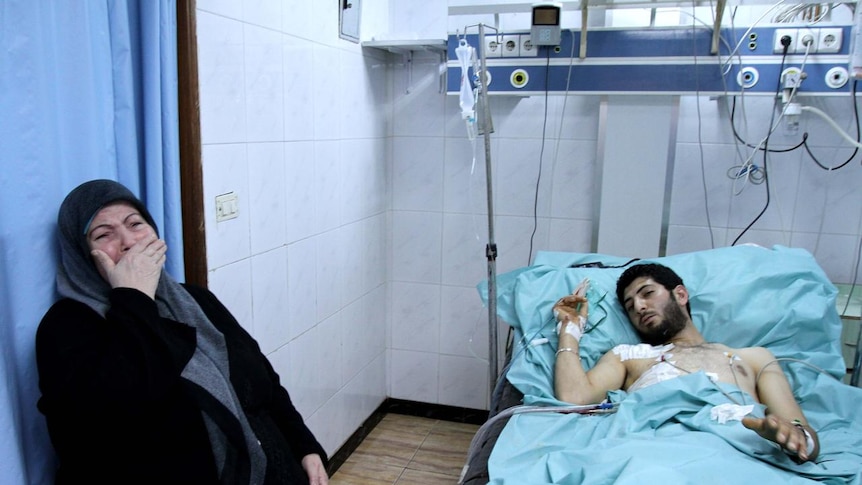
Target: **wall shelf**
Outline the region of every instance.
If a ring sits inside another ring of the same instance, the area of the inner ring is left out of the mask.
[[[446,93],[446,63],[448,44],[447,39],[424,39],[420,40],[412,39],[407,40],[382,40],[364,41],[360,43],[363,48],[369,47],[387,51],[391,53],[398,54],[402,56],[407,67],[406,95],[411,92],[413,81],[413,56],[414,52],[429,52],[436,53],[440,59],[441,69],[439,77],[438,93]]]
[[[406,54],[410,52],[425,51],[445,53],[447,49],[447,39],[412,39],[410,40],[382,40],[362,41],[360,46],[380,49],[399,54]]]

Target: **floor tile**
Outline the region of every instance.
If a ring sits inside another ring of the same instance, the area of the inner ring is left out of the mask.
[[[385,465],[377,463],[368,463],[364,461],[356,461],[348,460],[343,464],[333,476],[330,481],[330,485],[390,485],[395,483],[403,472],[403,467]]]
[[[405,467],[413,457],[428,434],[420,434],[410,427],[402,429],[391,423],[385,427],[375,427],[351,455],[349,459],[353,459],[365,462],[373,462],[390,465]]]
[[[418,450],[413,458],[407,466],[408,469],[413,470],[435,472],[442,473],[451,476],[458,477],[466,460],[466,452],[462,450],[448,450],[423,448]]]
[[[336,485],[364,485],[368,484],[397,485],[456,484],[466,461],[470,441],[480,426],[405,415],[387,414],[375,427],[332,477],[331,484]]]
[[[458,480],[458,476],[453,477],[451,476],[432,472],[406,469],[394,485],[442,485],[447,484],[452,485],[456,484]]]
[[[395,414],[387,414],[375,428],[375,430],[379,429],[383,431],[394,429],[405,433],[425,435],[432,430],[438,421],[434,419],[424,418],[420,417]]]

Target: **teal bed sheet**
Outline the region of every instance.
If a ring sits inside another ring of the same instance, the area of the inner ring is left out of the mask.
[[[728,483],[807,483],[811,482],[862,484],[862,390],[839,382],[845,371],[839,339],[842,326],[835,307],[836,290],[808,251],[783,247],[738,246],[649,259],[669,266],[681,276],[690,294],[693,321],[708,341],[722,342],[732,347],[765,346],[779,359],[802,409],[821,438],[822,451],[816,463],[796,464],[774,445],[744,428],[738,420],[720,424],[710,419],[710,408],[730,401],[702,372],[681,377],[628,394],[620,390],[609,397],[619,404],[618,413],[595,416],[551,413],[513,415],[501,434],[488,461],[492,484]],[[639,342],[615,296],[616,280],[625,268],[607,267],[625,264],[629,259],[597,254],[539,252],[533,265],[498,276],[498,316],[514,328],[516,339],[506,379],[523,393],[525,405],[563,406],[553,396],[553,363],[557,342],[551,308],[556,300],[572,291],[583,278],[590,278],[588,332],[581,341],[581,360],[590,369],[603,354],[617,344]],[[722,383],[724,391],[742,397],[742,390]],[[601,263],[604,267],[574,268],[570,265]],[[487,300],[487,283],[479,285],[480,295]],[[763,406],[756,405],[753,415],[763,416]],[[819,369],[792,360],[803,360]],[[754,400],[745,394],[746,404]]]

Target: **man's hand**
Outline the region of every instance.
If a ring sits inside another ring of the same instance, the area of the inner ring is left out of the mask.
[[[103,251],[95,249],[91,253],[98,271],[112,288],[124,287],[136,289],[154,299],[155,293],[166,258],[166,243],[152,234],[135,243],[116,263]]]
[[[321,459],[318,454],[308,454],[302,458],[301,462],[302,466],[309,478],[309,485],[329,485],[328,476]]]
[[[585,324],[588,316],[588,301],[586,297],[578,294],[572,294],[564,297],[557,301],[553,308],[553,314],[559,323],[558,328],[558,333],[562,335],[562,333],[567,332],[573,335],[578,341],[583,333]],[[571,325],[577,326],[577,330],[567,328]]]
[[[775,442],[785,450],[798,456],[799,460],[803,462],[809,460],[812,456],[816,456],[817,446],[815,440],[815,446],[810,450],[808,449],[807,438],[803,430],[798,427],[791,422],[773,415],[768,415],[764,418],[744,417],[742,423],[745,427],[754,431],[762,437],[768,440]]]

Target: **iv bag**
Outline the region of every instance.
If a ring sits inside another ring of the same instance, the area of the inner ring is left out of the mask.
[[[475,54],[475,49],[467,43],[466,39],[461,39],[458,46],[455,50],[461,69],[461,79],[459,104],[461,109],[461,114],[466,123],[468,132],[468,137],[472,140],[475,136],[475,99],[469,74],[469,69]]]

